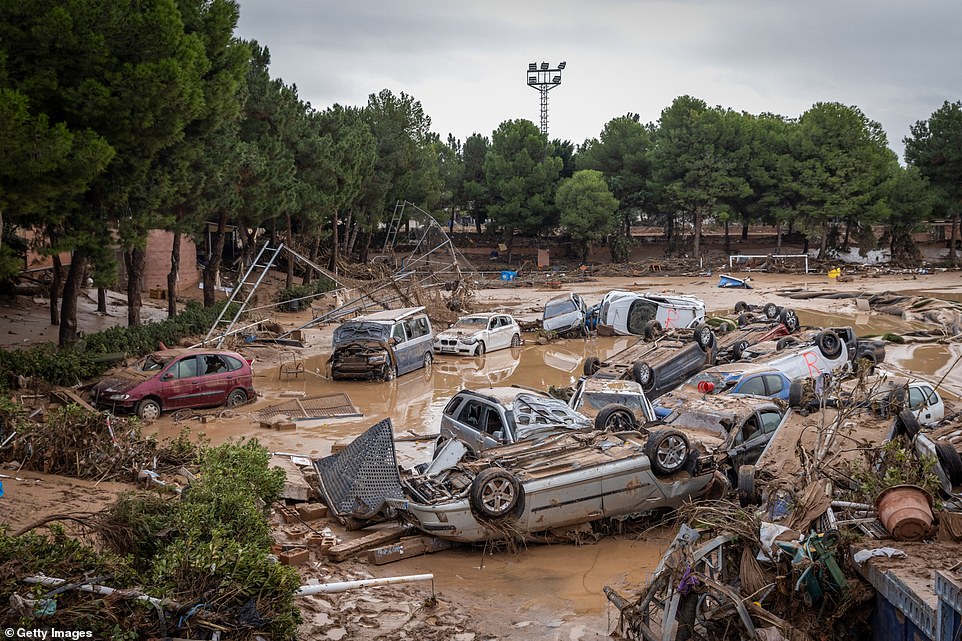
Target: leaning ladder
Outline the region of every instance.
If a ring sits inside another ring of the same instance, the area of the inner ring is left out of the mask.
[[[386,253],[393,249],[397,234],[400,228],[403,216],[404,206],[407,201],[397,201],[395,207],[388,229],[382,253]]]
[[[265,243],[237,286],[233,288],[230,296],[220,314],[211,327],[201,344],[205,345],[216,340],[215,348],[220,348],[251,300],[255,291],[266,275],[284,247],[283,242],[274,248]],[[243,300],[233,317],[228,322],[225,317],[232,304],[243,295]]]

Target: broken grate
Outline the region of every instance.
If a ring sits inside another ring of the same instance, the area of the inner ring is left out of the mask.
[[[278,415],[290,416],[295,419],[305,419],[362,416],[353,404],[347,393],[340,392],[321,396],[299,399],[295,399],[268,407],[255,413],[258,420],[264,421]]]
[[[369,518],[375,516],[388,498],[403,498],[396,458],[392,424],[390,419],[384,419],[357,437],[352,443],[336,454],[313,461],[318,474],[318,488],[323,501],[334,514],[341,517]]]

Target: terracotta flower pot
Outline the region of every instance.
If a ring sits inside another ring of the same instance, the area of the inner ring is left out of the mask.
[[[874,500],[879,519],[894,539],[905,541],[920,541],[931,533],[933,519],[932,508],[933,500],[930,494],[920,487],[912,485],[900,485],[887,488]]]

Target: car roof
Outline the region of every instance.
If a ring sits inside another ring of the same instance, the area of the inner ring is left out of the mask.
[[[169,348],[164,350],[159,350],[151,353],[151,356],[166,358],[178,358],[185,355],[206,354],[211,354],[228,355],[237,357],[241,356],[235,352],[227,350],[192,348]]]
[[[493,398],[503,405],[508,406],[513,403],[517,396],[522,393],[549,398],[549,395],[535,390],[522,387],[500,386],[496,387],[473,389],[464,389],[458,392],[458,394],[470,394]]]
[[[357,317],[352,320],[366,322],[393,322],[407,318],[426,309],[422,306],[420,307],[411,307],[392,310],[385,310]]]

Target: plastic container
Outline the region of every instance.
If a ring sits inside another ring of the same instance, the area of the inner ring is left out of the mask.
[[[933,500],[930,494],[918,486],[910,485],[899,485],[885,489],[876,499],[875,504],[879,519],[894,539],[904,541],[919,541],[930,535],[932,531],[933,516],[932,511]]]
[[[517,271],[510,271],[506,270],[501,272],[500,277],[500,281],[513,281],[517,275]]]

